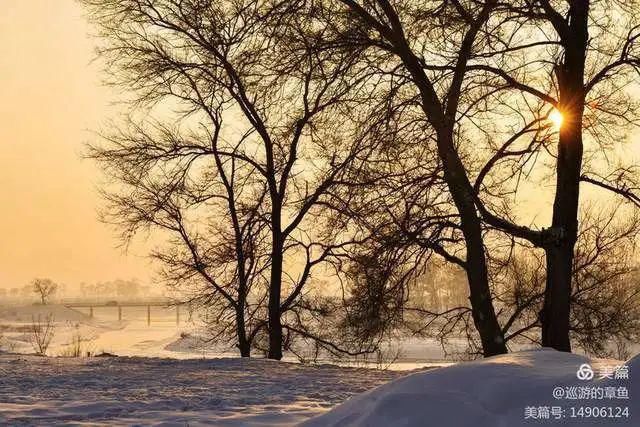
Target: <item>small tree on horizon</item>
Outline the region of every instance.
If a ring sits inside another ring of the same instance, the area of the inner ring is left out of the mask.
[[[39,297],[41,301],[42,305],[47,305],[49,298],[58,290],[58,285],[50,279],[46,278],[37,278],[32,281],[33,290]]]

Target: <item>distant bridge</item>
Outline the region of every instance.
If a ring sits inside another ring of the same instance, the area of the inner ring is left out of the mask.
[[[147,307],[147,325],[150,326],[151,322],[151,307],[158,307],[167,308],[174,307],[176,315],[176,325],[180,325],[180,307],[185,303],[174,303],[167,301],[144,301],[142,302],[94,302],[75,302],[61,303],[66,307],[72,309],[89,308],[89,315],[92,319],[94,316],[94,308],[110,308],[117,309],[118,313],[118,320],[121,321],[123,308],[128,307]],[[189,311],[192,311],[189,303]]]

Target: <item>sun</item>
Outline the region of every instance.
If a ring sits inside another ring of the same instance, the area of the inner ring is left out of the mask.
[[[561,112],[556,109],[555,109],[550,113],[549,118],[556,128],[558,129],[562,126],[564,119],[564,118]]]

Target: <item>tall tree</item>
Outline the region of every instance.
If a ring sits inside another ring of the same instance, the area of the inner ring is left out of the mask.
[[[632,4],[615,1],[541,1],[505,4],[489,1],[404,2],[341,0],[347,13],[343,21],[327,20],[344,43],[368,47],[370,51],[383,52],[374,58],[366,57],[375,67],[396,74],[406,73],[418,92],[423,112],[433,130],[444,178],[459,215],[467,251],[463,264],[468,273],[473,314],[486,354],[502,351],[505,330],[501,331],[491,304],[481,220],[491,227],[515,238],[527,240],[546,251],[546,280],[545,303],[541,313],[543,345],[570,351],[569,335],[572,258],[578,232],[579,182],[584,181],[615,191],[637,203],[637,198],[630,190],[635,183],[618,178],[614,183],[601,181],[585,172],[583,131],[587,126],[597,142],[606,145],[593,120],[585,120],[585,108],[602,113],[597,119],[601,124],[616,125],[634,123],[633,104],[622,93],[638,63],[637,45],[638,27]],[[496,192],[486,191],[486,180],[505,159],[511,158],[511,173],[501,179],[519,181],[525,165],[542,151],[550,151],[555,158],[556,187],[551,227],[539,229],[518,224],[509,208],[496,210]],[[462,123],[465,119],[478,129],[474,133],[487,134],[486,125],[473,117],[476,110],[497,111],[506,104],[518,118],[527,117],[523,126],[516,128],[503,144],[494,147],[494,153],[483,166],[471,165],[462,143],[466,131]],[[559,128],[557,148],[549,144],[548,120],[551,106],[559,110],[565,120]],[[600,26],[609,9],[624,18],[624,28],[611,34]],[[530,136],[532,141],[523,149],[515,149],[515,143]],[[589,28],[598,28],[596,43],[589,37]]]
[[[368,73],[357,69],[349,54],[331,55],[310,49],[323,38],[304,17],[290,12],[288,3],[262,0],[83,0],[100,29],[104,42],[100,53],[112,71],[113,83],[133,90],[133,110],[139,114],[141,108],[162,105],[169,120],[179,120],[179,126],[198,133],[198,141],[188,154],[192,156],[213,155],[216,175],[234,163],[239,170],[251,170],[238,186],[264,189],[258,210],[268,232],[267,315],[268,357],[279,360],[295,335],[318,338],[299,324],[323,309],[304,297],[314,269],[350,242],[342,241],[338,227],[323,230],[319,227],[318,214],[330,200],[335,187],[353,185],[343,179],[351,167],[365,161],[372,147],[354,134],[353,117],[360,97],[366,97]],[[186,145],[183,137],[176,141],[170,136],[164,150],[168,155],[179,154]],[[226,185],[221,174],[231,214],[234,185]],[[226,128],[219,131],[220,112],[226,115]],[[228,138],[237,142],[215,146]],[[236,250],[234,262],[239,265],[240,252]],[[302,258],[302,269],[294,266]],[[170,113],[181,108],[183,115]],[[319,343],[329,346],[327,338]],[[206,175],[201,185],[207,186]],[[148,149],[146,140],[141,149]]]
[[[393,3],[386,0],[358,1],[354,0],[341,0],[344,20],[333,27],[347,42],[380,52],[376,67],[385,67],[399,73],[405,73],[419,95],[420,106],[433,132],[438,155],[443,169],[443,176],[460,219],[460,228],[464,238],[466,253],[463,262],[468,278],[473,319],[481,340],[484,354],[488,356],[507,352],[503,333],[498,322],[492,302],[483,237],[482,221],[475,204],[476,193],[464,163],[458,140],[458,120],[463,114],[465,95],[465,79],[470,61],[477,53],[476,47],[487,43],[488,27],[493,10],[499,5],[496,1],[469,2],[464,5],[460,2],[405,2]]]
[[[633,80],[633,73],[640,69],[637,40],[640,36],[636,2],[573,0],[560,1],[539,0],[532,2],[508,4],[505,31],[507,37],[500,39],[501,51],[510,55],[516,52],[522,53],[523,63],[509,68],[479,65],[473,69],[487,71],[503,82],[504,86],[543,101],[556,108],[562,116],[557,142],[555,170],[556,182],[551,227],[538,231],[517,225],[497,216],[480,206],[485,220],[490,224],[519,238],[523,238],[544,249],[546,254],[546,284],[544,305],[540,314],[542,325],[542,344],[563,351],[570,351],[570,303],[574,249],[579,231],[578,220],[581,182],[587,182],[615,192],[635,201],[628,182],[630,167],[618,169],[616,183],[607,183],[590,173],[589,169],[600,169],[607,164],[612,142],[622,137],[629,124],[638,124],[637,110],[626,88]],[[604,160],[585,165],[585,130],[589,140],[594,142],[601,151],[598,155]],[[605,26],[615,16],[616,30]],[[608,172],[597,176],[612,176]]]

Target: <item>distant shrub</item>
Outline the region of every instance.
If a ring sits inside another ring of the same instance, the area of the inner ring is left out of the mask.
[[[60,351],[59,356],[64,357],[80,357],[82,354],[82,338],[79,332],[76,332],[72,337],[72,342]]]
[[[45,356],[48,348],[53,338],[55,327],[54,318],[52,314],[49,314],[43,318],[39,314],[37,319],[32,315],[32,321],[30,339],[31,344],[37,355]]]

